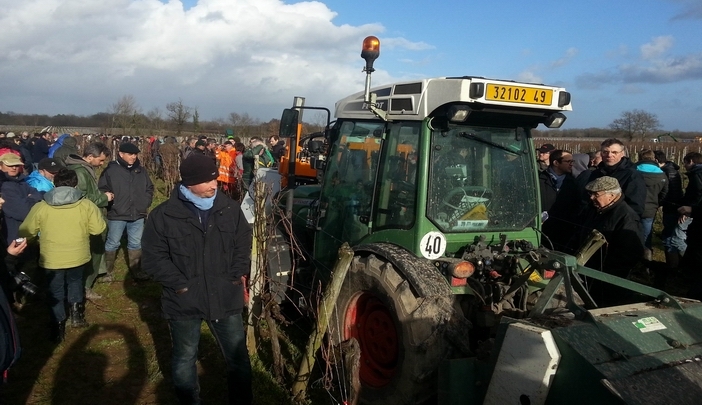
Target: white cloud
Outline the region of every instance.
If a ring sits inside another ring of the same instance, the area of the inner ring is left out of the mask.
[[[578,50],[572,47],[567,49],[565,55],[562,57],[554,61],[550,64],[552,68],[556,68],[561,67],[566,65],[578,54]]]
[[[674,38],[671,36],[660,36],[652,39],[652,41],[648,43],[644,44],[640,47],[642,58],[647,60],[652,59],[658,58],[671,48],[674,42]]]
[[[379,23],[356,26],[333,24],[336,13],[320,2],[308,1],[291,4],[280,0],[201,0],[186,11],[178,0],[163,3],[157,0],[0,0],[0,24],[3,28],[3,38],[0,42],[0,81],[5,85],[0,100],[3,109],[21,112],[90,114],[105,110],[122,95],[131,94],[145,110],[182,98],[185,105],[198,106],[203,119],[223,117],[230,112],[246,112],[265,120],[277,115],[281,105],[287,106],[295,95],[307,96],[311,103],[332,106],[335,100],[363,88],[364,75],[358,73],[363,63],[359,56],[361,41],[368,33],[378,35],[385,30]],[[401,38],[390,38],[383,41],[383,46],[402,48],[412,51],[430,49],[430,45]],[[378,80],[388,76],[385,72],[377,72]]]

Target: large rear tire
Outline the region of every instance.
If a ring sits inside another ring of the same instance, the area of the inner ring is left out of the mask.
[[[361,382],[360,404],[422,404],[437,400],[437,372],[440,361],[446,357],[450,345],[444,336],[444,326],[451,315],[451,297],[441,296],[421,297],[391,262],[372,254],[354,258],[339,295],[329,329],[332,343],[338,344],[353,337],[358,340],[361,350],[360,378]]]

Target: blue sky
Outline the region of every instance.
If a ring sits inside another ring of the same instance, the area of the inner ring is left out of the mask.
[[[657,115],[664,130],[702,131],[702,44],[702,0],[536,1],[341,1],[300,2],[272,0],[108,0],[87,3],[82,0],[0,0],[0,25],[5,27],[0,48],[0,111],[89,114],[107,110],[123,95],[132,95],[143,111],[164,110],[166,103],[180,99],[187,105],[197,108],[202,119],[226,119],[230,112],[245,113],[265,121],[277,117],[296,95],[307,97],[307,104],[333,107],[335,100],[362,89],[364,76],[361,72],[360,43],[367,34],[379,36],[382,50],[373,79],[373,85],[423,77],[471,75],[565,86],[572,93],[574,110],[563,128],[605,127],[626,110],[641,109]]]

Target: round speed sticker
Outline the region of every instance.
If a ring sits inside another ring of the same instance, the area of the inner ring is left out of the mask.
[[[428,259],[433,260],[437,259],[443,256],[445,252],[446,246],[446,238],[441,232],[433,231],[428,233],[421,239],[420,244],[420,250],[423,256]]]

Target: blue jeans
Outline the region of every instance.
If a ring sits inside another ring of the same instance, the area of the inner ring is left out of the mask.
[[[652,229],[654,218],[641,218],[641,222],[643,230],[643,242],[646,249],[651,249],[652,235]]]
[[[683,256],[687,247],[686,238],[686,231],[689,225],[692,221],[692,219],[688,217],[683,223],[678,224],[679,214],[675,213],[663,213],[663,229],[661,233],[661,238],[666,252],[671,253],[677,252]]]
[[[244,404],[248,405],[252,403],[252,374],[250,361],[246,345],[246,338],[242,315],[238,314],[224,319],[206,321],[225,359],[227,370],[227,375],[229,404]],[[202,319],[191,320],[169,320],[169,324],[173,348],[172,361],[172,377],[178,399],[181,404],[200,404],[199,387],[196,364]]]
[[[134,221],[108,220],[108,230],[105,245],[105,250],[112,252],[119,249],[122,236],[126,228],[128,242],[127,246],[128,250],[137,250],[141,249],[141,241],[144,225],[144,218]]]
[[[65,301],[67,297],[69,304],[84,302],[84,295],[83,272],[85,264],[76,267],[65,269],[47,269],[46,273],[47,275],[49,295],[48,301],[51,311],[51,322],[60,322],[66,320]]]

